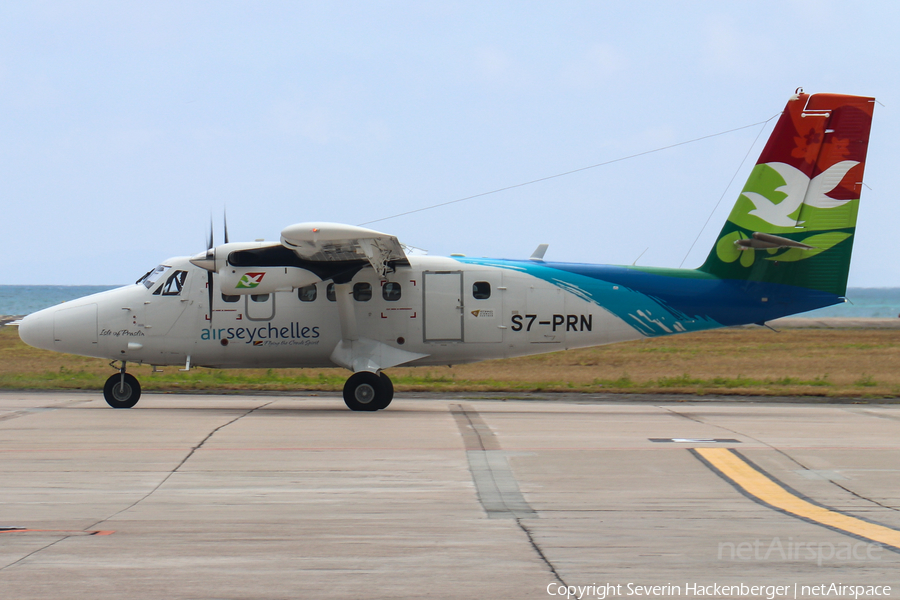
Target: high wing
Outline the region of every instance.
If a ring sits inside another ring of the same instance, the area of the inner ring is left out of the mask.
[[[192,258],[191,263],[221,276],[219,283],[223,292],[228,294],[263,293],[295,289],[321,281],[332,281],[337,284],[348,282],[362,269],[371,266],[381,279],[398,266],[409,266],[409,261],[401,244],[395,236],[365,228],[337,223],[311,222],[292,225],[282,230],[280,242],[228,243],[213,248]],[[242,278],[252,272],[260,283],[248,286],[241,283]]]
[[[389,265],[394,264],[409,265],[408,260],[401,245],[395,236],[356,226],[322,222],[295,224],[284,229],[281,233],[281,242],[283,246],[290,249],[302,260],[313,262],[342,262],[366,259],[380,277],[384,277]]]

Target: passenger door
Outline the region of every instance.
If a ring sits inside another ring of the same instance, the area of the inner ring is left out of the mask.
[[[424,327],[423,336],[425,342],[446,341],[462,341],[463,335],[463,314],[464,306],[462,288],[462,272],[431,272],[425,271],[423,275],[424,312]]]

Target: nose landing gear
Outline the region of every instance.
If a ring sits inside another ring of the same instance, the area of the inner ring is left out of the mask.
[[[378,374],[367,372],[357,372],[347,380],[343,389],[343,397],[348,408],[355,411],[377,411],[385,408],[391,403],[393,396],[393,384],[386,374],[382,373]]]
[[[114,374],[108,378],[104,386],[104,397],[107,403],[113,408],[131,408],[136,405],[141,395],[141,388],[137,379],[133,376],[125,372],[126,362],[122,361],[121,367],[118,374]]]

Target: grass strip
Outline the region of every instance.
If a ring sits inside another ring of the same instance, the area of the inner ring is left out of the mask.
[[[449,367],[401,367],[388,370],[397,391],[583,392],[777,395],[900,398],[900,333],[896,330],[836,330],[796,329],[775,333],[766,329],[740,328],[688,334],[592,348]],[[132,365],[128,370],[138,377],[144,390],[161,391],[229,390],[340,391],[349,373],[339,368],[255,369],[218,369],[195,368],[186,373],[170,366],[161,373],[151,373],[149,366]],[[112,371],[105,360],[60,354],[28,347],[21,342],[14,327],[0,327],[0,389],[100,389]]]

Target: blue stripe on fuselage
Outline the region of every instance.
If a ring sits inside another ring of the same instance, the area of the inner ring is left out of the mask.
[[[457,258],[460,262],[490,266],[520,271],[558,286],[611,312],[645,335],[652,336],[752,323],[757,323],[838,303],[842,301],[837,295],[787,285],[753,281],[721,279],[699,271],[672,269],[672,275],[666,275],[664,269],[643,270],[638,267],[628,267],[571,263],[552,263],[498,259]]]

